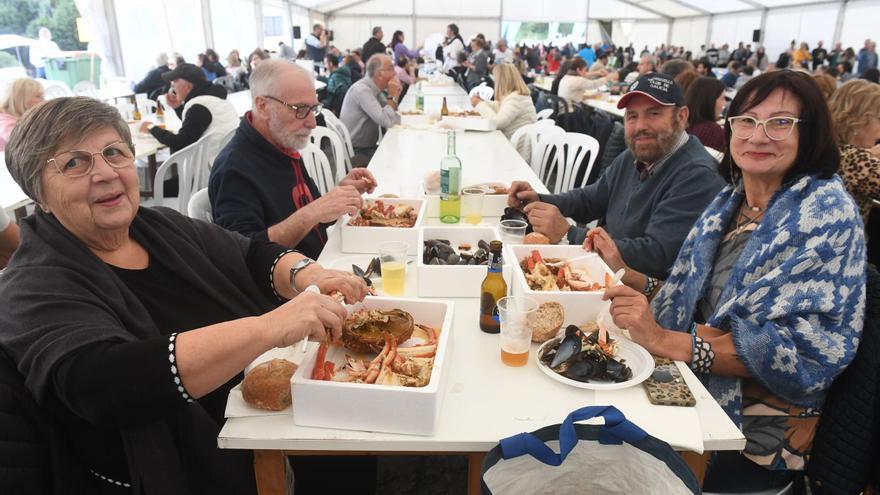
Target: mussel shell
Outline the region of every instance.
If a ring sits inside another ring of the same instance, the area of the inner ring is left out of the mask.
[[[484,240],[479,240],[478,243],[478,248],[482,249],[488,252],[489,250],[489,244]]]
[[[598,378],[602,374],[601,363],[599,362],[588,360],[580,360],[569,363],[568,367],[562,374],[566,377],[577,381],[588,382],[592,379]]]
[[[440,259],[438,258],[431,258],[429,262],[426,264],[433,265],[440,265],[441,263]]]
[[[453,253],[448,256],[446,260],[448,264],[453,265],[458,264],[461,258],[456,254]]]
[[[633,374],[631,368],[620,362],[614,359],[608,359],[606,362],[604,377],[608,380],[616,382],[622,382],[631,379]]]
[[[460,258],[457,264],[460,265],[468,265],[469,263],[469,261],[463,258]]]
[[[529,221],[527,216],[521,209],[513,207],[506,207],[502,216],[500,220],[521,220],[527,223],[526,233],[531,233],[533,230],[533,228]]]
[[[581,341],[579,335],[567,335],[560,343],[550,367],[555,369],[565,362],[568,361],[578,355],[581,350]]]

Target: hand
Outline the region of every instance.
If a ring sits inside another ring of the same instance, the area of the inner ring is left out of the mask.
[[[549,238],[551,243],[556,244],[566,235],[571,226],[566,220],[556,206],[547,203],[539,202],[533,202],[525,206],[524,211],[528,216],[529,222],[535,231],[545,235]]]
[[[302,290],[311,285],[317,286],[322,294],[330,294],[337,291],[345,296],[346,303],[351,304],[361,301],[368,295],[369,289],[363,279],[349,272],[327,269],[315,263],[300,271],[297,276],[297,285],[300,285],[300,279],[302,279],[302,287],[298,287],[297,290]]]
[[[341,336],[342,326],[347,314],[343,306],[329,296],[308,292],[304,292],[279,307],[259,317],[264,327],[275,347],[286,347],[302,340],[306,337],[316,341],[336,340]]]
[[[654,319],[650,305],[644,295],[625,285],[607,288],[603,296],[603,300],[611,300],[610,313],[614,322],[618,327],[627,329],[632,339],[653,354],[661,355],[662,343],[664,332]]]
[[[879,158],[880,158],[880,144],[877,144],[869,149],[869,151],[874,157]]]
[[[508,192],[508,206],[514,207],[518,208],[532,202],[539,201],[538,193],[534,190],[528,182],[522,181],[514,181],[511,186]]]
[[[478,95],[472,95],[474,96],[470,96],[470,102],[472,107],[476,107],[482,100],[481,99]]]
[[[614,240],[602,227],[597,227],[588,232],[583,244],[585,250],[596,252],[609,267],[615,272],[622,268],[626,269],[628,268],[622,258]]]
[[[177,94],[170,90],[166,95],[166,100],[168,104],[171,108],[175,108],[175,109],[181,105],[180,101]]]
[[[388,83],[387,87],[387,91],[390,97],[395,98],[399,97],[402,90],[402,86],[400,81],[396,77],[391,79]]]
[[[339,182],[339,186],[353,186],[360,193],[372,193],[375,189],[377,185],[377,181],[369,170],[365,168],[355,168]]]
[[[139,128],[139,132],[142,133],[148,133],[150,128],[152,124],[149,122],[145,121],[143,122],[142,122]]]
[[[306,206],[314,217],[315,223],[327,223],[335,220],[344,214],[354,215],[359,211],[363,203],[361,196],[357,189],[351,185],[340,185]]]

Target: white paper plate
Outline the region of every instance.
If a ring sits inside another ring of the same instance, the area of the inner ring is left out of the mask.
[[[555,372],[548,366],[541,362],[540,356],[545,348],[557,339],[552,339],[542,344],[535,354],[535,361],[539,369],[551,378],[564,384],[583,389],[602,390],[616,390],[631,387],[639,384],[650,376],[654,369],[654,360],[648,351],[635,342],[619,336],[614,336],[615,340],[619,342],[618,360],[624,360],[626,365],[630,367],[634,376],[629,380],[620,383],[602,381],[588,382],[582,382],[565,377]]]

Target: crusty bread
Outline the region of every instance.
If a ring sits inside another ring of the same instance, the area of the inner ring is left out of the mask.
[[[250,405],[257,408],[276,411],[281,411],[292,404],[290,380],[297,368],[296,364],[283,359],[274,359],[254,367],[245,377],[242,383],[242,392],[244,400]]]
[[[550,239],[546,235],[536,232],[532,232],[524,236],[523,244],[536,244],[543,245],[550,244]]]
[[[532,325],[533,334],[532,341],[540,343],[548,340],[554,337],[564,322],[564,310],[562,305],[557,302],[545,302],[538,307]]]

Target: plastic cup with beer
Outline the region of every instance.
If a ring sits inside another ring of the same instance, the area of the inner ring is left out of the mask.
[[[466,223],[477,225],[482,221],[482,214],[483,200],[486,193],[485,189],[481,187],[469,187],[462,190],[461,201],[461,214]]]
[[[499,225],[502,240],[506,245],[515,244],[522,244],[528,225],[524,220],[502,220]]]
[[[527,365],[531,345],[533,322],[539,306],[536,300],[523,296],[511,296],[497,300],[497,306],[500,322],[500,347],[501,361],[506,365],[516,367]]]
[[[408,247],[406,242],[391,241],[393,242],[385,242],[379,245],[378,252],[379,257],[383,290],[387,295],[400,296],[405,293],[406,259]]]

